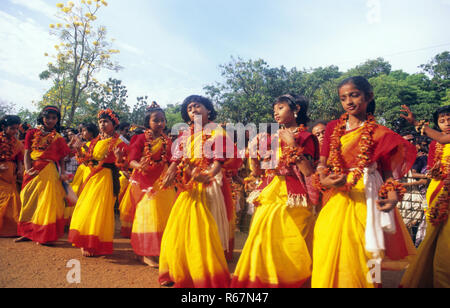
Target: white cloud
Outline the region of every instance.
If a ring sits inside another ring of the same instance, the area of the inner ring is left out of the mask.
[[[24,79],[24,81],[31,80],[38,80],[39,73],[43,71],[50,60],[44,57],[44,53],[50,51],[56,43],[56,40],[50,36],[48,31],[37,25],[31,18],[24,21],[20,20],[13,16],[0,11],[0,41],[2,42],[0,46],[0,74],[4,72]]]
[[[54,6],[50,6],[49,4],[42,0],[10,0],[11,3],[25,7],[28,9],[38,12],[45,15],[49,18],[51,19],[55,19],[55,14],[56,10]]]
[[[0,98],[6,101],[11,102],[15,105],[17,111],[21,108],[25,108],[31,110],[35,110],[36,108],[33,103],[39,101],[42,97],[42,92],[36,89],[36,87],[28,86],[22,83],[18,83],[3,79],[0,79]]]

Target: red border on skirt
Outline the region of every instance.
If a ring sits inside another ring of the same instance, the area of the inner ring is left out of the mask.
[[[109,255],[113,253],[113,242],[101,242],[97,236],[91,235],[81,235],[78,230],[71,229],[69,233],[68,241],[75,245],[76,247],[85,249],[96,256],[105,255]]]
[[[262,282],[259,278],[257,278],[253,281],[248,280],[242,281],[243,280],[238,280],[238,277],[234,276],[231,283],[231,288],[298,288],[305,287],[304,285],[306,281],[310,278],[296,282],[290,283],[282,283],[274,284]]]
[[[31,240],[42,244],[56,241],[64,235],[64,229],[66,221],[63,217],[62,219],[58,219],[55,223],[47,225],[40,225],[34,224],[30,222],[19,222],[17,226],[17,231],[18,235],[25,237]]]
[[[150,233],[131,233],[131,244],[135,253],[141,256],[159,256],[160,254],[161,242],[163,234],[162,232],[154,232]]]
[[[210,277],[204,277],[204,279],[196,281],[195,282],[189,277],[182,281],[174,281],[168,272],[160,274],[159,279],[160,284],[167,282],[174,282],[174,288],[229,288],[230,284],[230,275],[227,271],[227,273],[218,274],[214,276]]]

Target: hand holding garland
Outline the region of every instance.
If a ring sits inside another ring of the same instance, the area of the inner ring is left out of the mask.
[[[392,178],[389,178],[382,186],[379,191],[379,198],[377,201],[377,207],[380,211],[389,212],[395,208],[397,204],[403,200],[403,197],[406,192],[406,190],[402,183],[400,183]]]

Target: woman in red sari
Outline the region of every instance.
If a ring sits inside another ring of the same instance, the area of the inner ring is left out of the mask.
[[[61,116],[58,108],[53,106],[46,106],[39,116],[37,122],[41,128],[29,130],[26,136],[24,161],[25,165],[25,172],[20,195],[22,206],[18,227],[18,232],[22,237],[16,241],[20,241],[28,239],[42,244],[57,241],[64,233],[65,220],[64,215],[66,193],[62,182],[69,179],[65,173],[64,158],[71,152],[65,140],[59,133]]]
[[[330,122],[327,126],[318,172],[315,176],[316,186],[323,191],[323,207],[316,222],[314,236],[312,286],[317,288],[362,287],[374,287],[375,283],[371,279],[369,269],[381,270],[381,261],[386,259],[399,260],[416,254],[414,246],[395,205],[401,200],[403,191],[401,185],[391,178],[399,179],[411,168],[416,158],[416,151],[414,146],[389,129],[376,123],[374,118],[375,104],[372,87],[364,77],[352,77],[342,81],[338,88],[340,100],[346,113],[338,120]]]
[[[0,237],[12,237],[17,235],[17,225],[21,208],[21,204],[17,186],[17,175],[23,173],[23,146],[21,142],[16,139],[21,121],[19,117],[15,116],[4,116],[0,121],[0,208]]]

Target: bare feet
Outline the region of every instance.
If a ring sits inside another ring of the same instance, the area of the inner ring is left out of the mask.
[[[82,256],[87,257],[94,257],[95,255],[94,253],[90,252],[88,251],[90,250],[86,250],[83,248],[81,248]]]
[[[151,256],[151,257],[142,256],[138,256],[137,254],[136,259],[145,264],[151,267],[152,268],[159,268],[158,257]]]
[[[14,240],[15,243],[24,242],[26,242],[31,241],[31,240],[23,236]]]
[[[165,281],[163,282],[162,282],[159,284],[163,287],[172,287],[174,284],[174,282],[170,281]]]

